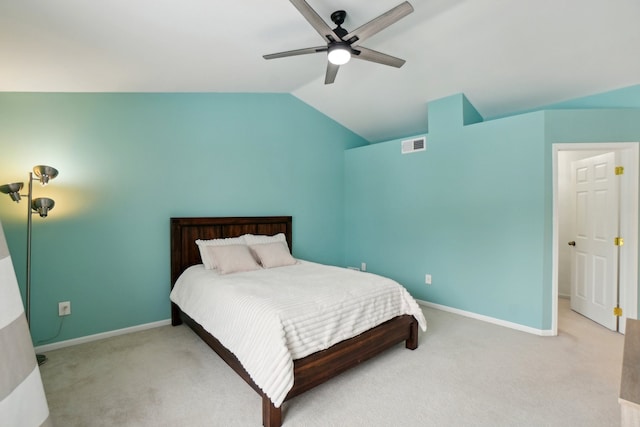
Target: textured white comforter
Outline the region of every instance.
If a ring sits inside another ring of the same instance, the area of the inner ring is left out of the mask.
[[[171,294],[171,300],[215,337],[236,356],[253,380],[278,408],[293,385],[293,361],[353,337],[398,315],[409,314],[414,316],[422,329],[426,331],[426,321],[419,306],[404,288],[393,280],[372,274],[308,262],[301,261],[296,265],[255,271],[221,275],[200,265],[189,267],[178,279]]]

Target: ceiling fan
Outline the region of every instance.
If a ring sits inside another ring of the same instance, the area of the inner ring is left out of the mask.
[[[406,1],[379,16],[351,32],[341,27],[347,14],[343,9],[331,13],[331,20],[338,26],[332,30],[319,15],[310,6],[305,0],[290,0],[303,16],[326,41],[326,46],[312,47],[265,55],[264,59],[271,59],[322,52],[327,52],[328,60],[325,78],[325,84],[330,84],[334,82],[340,65],[346,64],[352,57],[398,68],[402,67],[404,60],[360,46],[361,42],[389,26],[414,11],[410,3]]]

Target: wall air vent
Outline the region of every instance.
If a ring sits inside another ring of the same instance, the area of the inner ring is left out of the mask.
[[[407,140],[403,140],[401,144],[401,150],[402,154],[406,154],[421,151],[426,151],[426,137],[421,137]]]

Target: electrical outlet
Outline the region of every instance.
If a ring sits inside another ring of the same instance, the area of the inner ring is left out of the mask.
[[[367,266],[365,262],[362,262],[361,265],[361,271],[366,271],[367,267]]]
[[[59,316],[66,316],[71,314],[71,305],[70,301],[66,301],[64,302],[59,302],[58,305],[58,310]]]
[[[430,285],[432,284],[432,278],[431,274],[426,274],[425,277],[425,284]]]

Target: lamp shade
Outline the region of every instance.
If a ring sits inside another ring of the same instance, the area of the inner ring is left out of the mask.
[[[18,202],[22,199],[19,193],[22,189],[24,184],[20,182],[21,183],[15,183],[7,184],[0,186],[0,192],[4,193],[9,195],[13,201]]]
[[[328,59],[332,64],[337,65],[343,65],[350,61],[351,55],[351,51],[349,46],[345,43],[336,43],[328,47]]]
[[[33,168],[34,174],[39,178],[40,182],[43,186],[48,184],[49,180],[55,178],[58,174],[58,170],[52,167],[43,165],[38,165]]]
[[[55,204],[54,200],[47,198],[37,198],[32,201],[32,209],[38,212],[41,217],[47,217],[49,211],[52,210]]]

